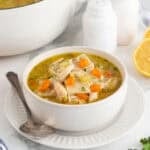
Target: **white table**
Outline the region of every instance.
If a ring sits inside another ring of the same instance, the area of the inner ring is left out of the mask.
[[[70,25],[63,35],[59,38],[52,44],[50,44],[44,48],[38,51],[29,53],[27,54],[17,56],[5,57],[0,57],[0,138],[3,139],[8,146],[9,150],[50,150],[53,148],[47,148],[43,146],[33,143],[30,141],[17,134],[17,133],[10,125],[5,117],[4,113],[3,112],[3,106],[5,98],[5,97],[10,86],[5,76],[6,72],[12,70],[10,71],[15,71],[19,73],[21,75],[24,68],[27,62],[32,58],[42,51],[45,51],[53,47],[59,46],[70,45],[80,45],[81,41],[81,31],[79,30],[81,26],[80,22],[80,18],[79,16],[74,18],[74,19],[70,24]],[[119,140],[108,145],[100,148],[97,148],[97,150],[128,150],[128,148],[139,148],[140,150],[140,146],[139,142],[140,138],[150,136],[150,118],[149,120],[150,112],[150,90],[148,90],[148,88],[150,89],[150,79],[147,79],[137,73],[133,65],[131,57],[132,57],[132,53],[137,44],[137,40],[138,42],[141,36],[140,32],[138,38],[130,47],[126,47],[118,48],[116,55],[118,55],[126,65],[129,73],[134,78],[138,81],[140,85],[143,89],[144,90],[146,106],[144,115],[142,119],[132,131],[127,135]],[[74,37],[71,40],[70,37]],[[134,109],[133,107],[133,111],[134,113]]]

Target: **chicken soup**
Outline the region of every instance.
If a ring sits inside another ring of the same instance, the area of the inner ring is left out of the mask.
[[[31,90],[36,94],[46,100],[64,104],[85,104],[94,102],[102,100],[107,97],[113,94],[120,86],[122,82],[122,77],[120,72],[118,68],[113,64],[107,60],[99,56],[91,54],[83,53],[66,53],[64,54],[56,55],[45,60],[41,62],[33,68],[29,75],[28,80],[28,85]]]

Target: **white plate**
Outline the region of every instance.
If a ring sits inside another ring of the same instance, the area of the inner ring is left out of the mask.
[[[85,149],[98,147],[112,142],[118,139],[127,133],[128,133],[128,131],[132,129],[140,119],[141,118],[144,111],[144,99],[143,92],[136,82],[132,79],[129,79],[128,84],[129,85],[127,94],[126,98],[126,102],[124,107],[122,111],[116,120],[110,126],[105,129],[101,131],[97,130],[90,133],[78,134],[61,132],[59,131],[45,138],[43,138],[39,139],[35,137],[31,137],[23,133],[19,130],[19,126],[26,120],[26,114],[21,103],[19,99],[13,90],[11,89],[7,95],[6,99],[5,108],[5,113],[8,119],[11,124],[20,134],[29,139],[33,141],[50,147],[64,149]]]

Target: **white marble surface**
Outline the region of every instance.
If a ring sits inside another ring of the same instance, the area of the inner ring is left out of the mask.
[[[1,68],[0,75],[0,138],[3,139],[8,146],[9,150],[52,150],[52,148],[48,148],[34,143],[22,137],[16,133],[16,132],[10,125],[6,119],[4,114],[3,111],[3,106],[5,98],[7,91],[10,86],[8,82],[5,77],[6,72],[11,70],[14,71],[18,72],[21,76],[23,70],[27,62],[32,58],[43,51],[49,50],[49,49],[58,46],[56,47],[67,45],[81,45],[82,41],[81,27],[80,16],[76,16],[70,23],[70,27],[69,25],[68,28],[58,39],[53,42],[53,44],[50,44],[44,48],[39,50],[40,51],[33,52],[26,54],[17,56],[5,57],[0,57],[0,70]],[[147,79],[137,73],[133,65],[132,60],[132,53],[137,44],[137,43],[141,37],[141,33],[140,31],[137,39],[131,46],[127,47],[118,48],[117,52],[116,50],[116,55],[118,55],[126,65],[128,70],[129,74],[134,77],[142,88],[143,88],[145,96],[146,107],[144,115],[142,119],[132,131],[127,135],[119,140],[108,145],[103,147],[98,148],[95,150],[128,150],[128,148],[137,148],[140,150],[140,146],[139,142],[140,138],[150,136],[150,121],[149,117],[150,113],[150,79]],[[134,107],[133,109],[133,114],[134,112]]]

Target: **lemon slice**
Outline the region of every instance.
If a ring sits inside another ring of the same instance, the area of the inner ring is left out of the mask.
[[[144,38],[150,38],[150,27],[148,28],[147,29],[144,34]]]
[[[134,62],[135,65],[138,71],[142,74],[148,77],[150,77],[150,39],[145,39],[135,51],[133,56]]]

